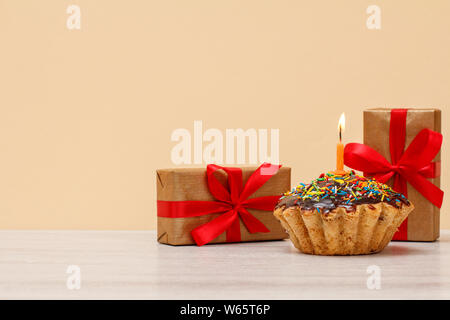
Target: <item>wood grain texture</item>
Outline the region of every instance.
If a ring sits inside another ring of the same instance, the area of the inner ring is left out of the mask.
[[[366,256],[312,256],[299,253],[289,241],[281,241],[233,244],[209,245],[201,247],[189,246],[174,247],[156,243],[156,231],[0,231],[0,299],[218,299],[420,299],[450,299],[450,231],[443,231],[440,241],[432,243],[392,242],[382,253]],[[81,289],[69,290],[66,286],[68,265],[78,265],[81,269]],[[366,284],[368,276],[367,269],[371,264],[381,267],[381,290],[368,290]]]

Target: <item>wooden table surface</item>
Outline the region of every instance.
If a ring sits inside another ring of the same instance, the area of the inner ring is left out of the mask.
[[[156,243],[156,231],[0,231],[0,299],[244,299],[433,299],[450,299],[450,231],[441,231],[441,240],[434,243],[420,243],[392,242],[382,253],[366,256],[340,257],[326,257],[305,255],[297,252],[288,241],[280,241],[218,245],[173,247]],[[77,275],[76,270],[80,271],[80,289],[73,288],[74,280]],[[378,282],[381,288],[376,288]]]

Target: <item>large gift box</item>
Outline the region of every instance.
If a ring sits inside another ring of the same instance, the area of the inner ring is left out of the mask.
[[[158,241],[165,244],[178,245],[235,242],[245,241],[278,240],[287,238],[287,234],[273,214],[273,209],[281,195],[290,189],[290,168],[265,163],[259,167],[234,168],[209,165],[205,168],[182,168],[157,170],[157,189]]]
[[[350,167],[364,172],[365,175],[373,176],[378,180],[392,186],[395,190],[404,194],[414,204],[415,208],[401,226],[395,235],[393,240],[423,241],[435,241],[439,236],[439,216],[443,197],[443,193],[440,189],[440,149],[442,141],[441,128],[441,111],[437,109],[397,109],[375,108],[364,111],[364,144],[349,143],[345,149],[345,164]]]

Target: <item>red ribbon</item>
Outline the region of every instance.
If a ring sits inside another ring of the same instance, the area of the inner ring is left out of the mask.
[[[206,171],[208,187],[216,201],[157,201],[157,211],[159,217],[182,218],[200,216],[215,213],[222,213],[220,216],[192,230],[191,234],[198,246],[208,243],[226,231],[226,236],[227,242],[237,242],[241,241],[240,223],[239,216],[250,233],[254,233],[261,232],[265,233],[269,232],[265,225],[246,210],[250,208],[268,211],[272,211],[281,196],[267,196],[248,199],[252,194],[268,181],[271,177],[277,173],[281,165],[274,165],[267,163],[263,163],[249,178],[243,188],[242,170],[238,168],[223,167],[212,164],[208,165]],[[223,186],[217,179],[214,174],[218,170],[224,170],[228,176],[228,189]]]
[[[406,123],[407,109],[391,109],[390,132],[390,151],[392,164],[387,161],[384,157],[372,148],[362,144],[356,143],[350,143],[345,146],[344,153],[344,161],[347,166],[356,170],[362,171],[365,175],[370,176],[385,184],[389,179],[394,178],[394,190],[407,196],[407,181],[434,205],[440,208],[443,200],[443,191],[426,179],[436,177],[440,175],[438,163],[432,162],[440,150],[443,138],[440,133],[427,129],[421,130],[413,140],[405,151]],[[394,236],[394,240],[407,240],[407,218]]]

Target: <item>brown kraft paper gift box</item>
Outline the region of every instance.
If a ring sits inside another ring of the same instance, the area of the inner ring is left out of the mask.
[[[414,204],[415,208],[408,216],[407,227],[407,231],[408,241],[434,241],[439,238],[439,225],[440,209],[427,200],[424,196],[408,183],[407,185],[408,199]],[[364,111],[364,144],[373,148],[391,162],[389,137],[390,125],[391,109],[385,108],[373,108]],[[441,133],[441,112],[439,109],[421,108],[408,109],[406,123],[406,133],[405,150],[420,131],[426,128]],[[435,186],[440,187],[440,175],[438,174],[436,178],[429,179]],[[433,161],[440,162],[440,151]],[[393,178],[387,184],[393,186]]]
[[[157,177],[157,200],[161,201],[215,201],[208,188],[205,168],[177,168],[175,169],[162,169],[156,171]],[[157,222],[157,237],[159,243],[174,245],[190,245],[195,244],[194,240],[191,235],[191,231],[195,228],[208,222],[221,215],[221,213],[216,213],[196,217],[180,218],[158,217]],[[288,237],[278,220],[274,216],[272,211],[267,211],[252,209],[248,209],[249,212],[266,226],[271,231],[268,233],[249,233],[240,219],[241,241],[281,240]],[[273,176],[253,194],[249,198],[268,196],[281,195],[290,189],[290,183],[291,169],[288,167],[281,167],[277,173]],[[242,167],[243,185],[258,167]],[[227,182],[227,175],[221,170],[213,173],[224,186]],[[226,234],[224,232],[209,243],[226,243]]]

